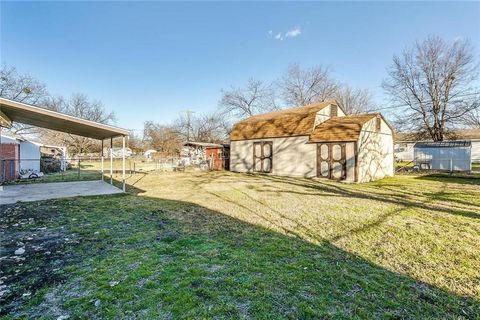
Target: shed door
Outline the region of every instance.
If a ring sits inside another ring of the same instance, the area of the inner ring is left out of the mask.
[[[346,143],[318,143],[317,146],[317,177],[322,177],[330,179],[341,180],[346,179]]]

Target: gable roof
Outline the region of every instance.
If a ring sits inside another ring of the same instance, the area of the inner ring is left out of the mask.
[[[341,117],[333,117],[327,120],[316,127],[310,135],[309,142],[339,141],[357,141],[364,124],[374,118],[381,116],[379,113],[369,113],[371,114],[352,115]]]
[[[310,135],[314,127],[317,112],[330,105],[338,105],[334,102],[325,102],[317,103],[305,106],[281,110],[250,117],[237,123],[233,128],[230,134],[230,141],[252,139],[286,137],[293,136]]]

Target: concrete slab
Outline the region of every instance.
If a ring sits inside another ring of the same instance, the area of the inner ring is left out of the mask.
[[[9,185],[4,186],[3,191],[0,191],[0,205],[14,203],[19,201],[26,202],[53,199],[81,196],[105,195],[121,193],[123,191],[103,181],[77,181],[75,182],[38,183],[35,184]]]

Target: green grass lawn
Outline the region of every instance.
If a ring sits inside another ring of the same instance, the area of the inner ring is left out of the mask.
[[[19,204],[1,207],[0,227],[4,230],[0,262],[2,284],[1,311],[5,318],[56,318],[63,315],[73,318],[249,318],[272,319],[354,318],[479,319],[480,312],[480,178],[405,175],[361,185],[327,181],[214,172],[210,173],[172,173],[135,175],[129,179],[129,193],[124,195],[67,199]],[[15,257],[14,251],[24,246],[26,253]]]
[[[480,171],[480,163],[472,163],[472,170],[476,171]]]

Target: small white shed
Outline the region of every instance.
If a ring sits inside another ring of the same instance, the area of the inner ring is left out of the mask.
[[[32,141],[24,140],[20,142],[20,170],[25,171],[29,171],[40,172],[40,162],[41,154],[40,149],[42,144]]]
[[[415,163],[420,169],[424,169],[446,171],[471,171],[471,152],[472,146],[471,141],[466,140],[464,141],[457,141],[425,142],[419,142],[414,145],[414,155]]]

